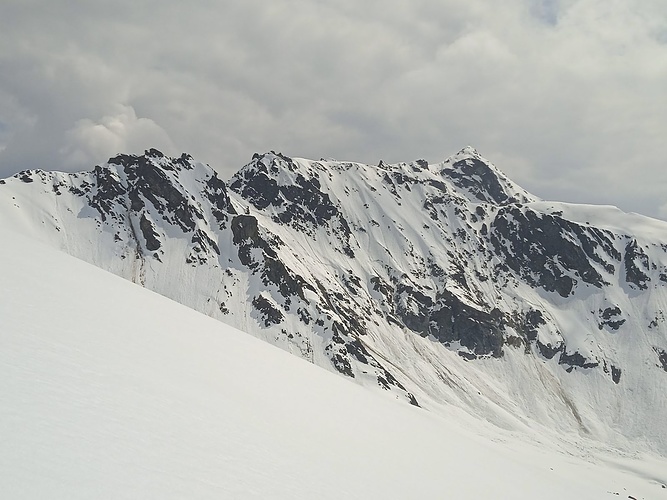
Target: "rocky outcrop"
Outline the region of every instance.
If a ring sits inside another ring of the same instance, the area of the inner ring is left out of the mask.
[[[503,264],[508,266],[523,279],[533,286],[539,286],[550,292],[556,292],[563,297],[569,296],[580,281],[601,288],[607,283],[600,272],[614,273],[615,261],[620,260],[620,255],[613,245],[612,236],[603,230],[588,228],[551,214],[542,214],[528,208],[517,206],[509,206],[498,211],[490,227],[489,238],[497,254],[502,255]]]

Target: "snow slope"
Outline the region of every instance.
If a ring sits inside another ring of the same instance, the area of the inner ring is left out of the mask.
[[[386,393],[373,393],[206,316],[18,234],[6,230],[0,250],[0,488],[3,499],[114,499],[147,498],[284,499],[527,498],[556,499],[667,498],[665,462],[648,456],[624,457],[602,453],[584,458],[525,442],[516,435],[498,432],[491,439],[473,418],[451,420],[395,400]]]

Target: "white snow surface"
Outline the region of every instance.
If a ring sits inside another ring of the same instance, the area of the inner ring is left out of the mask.
[[[586,448],[585,454],[546,435],[539,446],[529,435],[482,426],[478,420],[461,412],[454,418],[410,406],[389,393],[372,392],[195,311],[7,229],[0,250],[0,497],[10,499],[288,499],[382,499],[431,498],[558,499],[667,498],[667,462],[648,454],[624,455],[608,450]]]

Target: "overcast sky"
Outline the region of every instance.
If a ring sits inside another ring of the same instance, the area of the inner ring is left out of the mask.
[[[420,158],[436,163],[469,144],[521,185],[541,198],[616,205],[624,209],[667,219],[667,0],[650,0],[204,0],[132,0],[0,0],[0,177],[28,168],[86,170],[119,152],[138,153],[152,146],[172,155],[186,152],[217,169],[225,179],[250,160],[253,153],[275,150],[290,156],[361,161],[368,163],[408,161]]]

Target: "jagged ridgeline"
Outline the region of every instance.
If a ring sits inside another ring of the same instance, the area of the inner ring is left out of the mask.
[[[72,174],[28,170],[0,182],[0,205],[3,224],[14,225],[74,255],[279,346],[314,363],[422,406],[455,403],[504,425],[512,425],[510,415],[595,434],[601,422],[630,438],[647,436],[635,419],[637,412],[653,416],[667,402],[667,328],[663,311],[667,304],[667,224],[608,208],[541,201],[514,183],[470,147],[432,166],[425,161],[373,166],[349,162],[295,159],[273,152],[256,156],[226,183],[211,168],[186,155],[172,159],[153,149],[141,156],[119,155],[90,172]],[[667,431],[663,427],[651,438],[660,446],[667,446]]]

